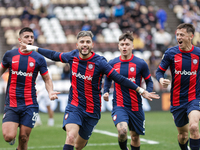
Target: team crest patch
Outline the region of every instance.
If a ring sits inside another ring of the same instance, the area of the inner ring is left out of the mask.
[[[117,115],[114,115],[112,119],[114,120],[112,121],[116,121],[117,117]]]
[[[66,121],[69,115],[68,112],[65,116],[65,119]]]
[[[193,59],[193,63],[195,66],[198,62],[198,60],[197,59]]]
[[[135,68],[133,67],[131,67],[130,70],[132,72],[134,72]]]
[[[34,67],[34,63],[32,62],[30,62],[29,65],[30,67]]]
[[[91,71],[94,67],[93,64],[89,64],[88,67]]]

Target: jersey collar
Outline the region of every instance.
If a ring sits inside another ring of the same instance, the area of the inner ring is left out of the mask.
[[[124,62],[128,62],[133,59],[134,55],[132,54],[131,58],[127,60],[123,60],[121,57],[121,54],[119,58],[120,60],[120,61]]]
[[[187,51],[184,51],[180,49],[180,46],[179,49],[182,53],[189,53],[193,51],[194,47],[193,44],[191,50]]]
[[[95,53],[91,51],[92,55],[88,58],[84,59],[79,56],[80,59],[83,60],[88,60],[92,58],[95,54]]]
[[[29,55],[33,52],[31,51],[28,53],[23,53],[20,51],[20,47],[18,50],[21,55]]]

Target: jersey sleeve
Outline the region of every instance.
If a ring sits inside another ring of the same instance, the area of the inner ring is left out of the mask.
[[[2,67],[4,68],[8,68],[9,66],[8,57],[8,53],[6,52],[3,57],[1,64]]]
[[[38,50],[38,54],[39,53],[44,56],[52,60],[56,61],[60,61],[64,63],[68,63],[69,58],[70,56],[70,52],[66,53],[62,53],[47,49],[39,48]]]
[[[113,67],[112,69],[112,66],[107,63],[106,60],[102,60],[101,64],[102,70],[103,68],[103,73],[107,75],[107,77],[112,79],[113,80],[117,83],[122,85],[128,88],[135,90],[138,88],[138,85],[137,85],[126,78],[124,76],[117,73]]]
[[[149,69],[147,64],[143,59],[142,73],[142,75],[145,81],[146,85],[146,89],[148,92],[152,92],[153,88],[153,83]]]
[[[44,58],[45,57],[41,57],[39,62],[40,66],[39,70],[41,75],[43,76],[44,75],[48,73],[47,64]]]
[[[105,76],[104,80],[105,78],[104,83],[104,93],[108,92],[109,93],[110,88],[112,84],[112,79],[111,79],[106,76]],[[112,63],[111,65],[109,61],[109,63],[113,68]]]
[[[163,56],[162,60],[158,68],[157,69],[156,73],[156,77],[159,82],[160,78],[164,78],[164,74],[166,70],[167,70],[170,65],[170,53],[169,55],[170,51],[166,51],[164,55]]]

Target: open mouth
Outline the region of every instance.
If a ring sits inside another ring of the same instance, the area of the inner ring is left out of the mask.
[[[28,45],[32,45],[32,43],[28,43]]]
[[[178,41],[179,45],[180,44],[184,43],[182,41]]]
[[[83,47],[82,50],[86,51],[87,49],[88,51],[88,47]]]

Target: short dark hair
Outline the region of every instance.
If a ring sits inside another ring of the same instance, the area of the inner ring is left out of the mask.
[[[19,37],[22,33],[27,32],[32,32],[33,34],[33,30],[32,29],[28,27],[25,27],[21,29],[19,33]]]
[[[187,23],[183,23],[179,25],[178,24],[177,29],[183,29],[183,28],[187,30],[187,33],[192,32],[190,33],[194,34],[195,30],[194,26],[191,24]]]
[[[77,35],[77,40],[81,37],[90,36],[92,40],[93,36],[93,33],[90,31],[80,31]]]
[[[134,38],[133,37],[133,33],[129,31],[126,31],[126,32],[122,34],[119,38],[119,41],[124,40],[124,42],[127,38],[128,39],[133,42]]]

